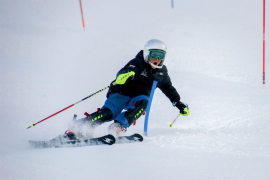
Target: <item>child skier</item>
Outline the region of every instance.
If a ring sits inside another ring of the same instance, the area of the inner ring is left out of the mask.
[[[109,131],[114,131],[118,133],[124,131],[136,121],[143,113],[146,109],[152,86],[154,80],[158,81],[157,87],[167,96],[174,106],[178,108],[181,115],[188,116],[190,112],[187,105],[180,101],[180,97],[176,89],[173,87],[165,65],[164,64],[167,51],[166,45],[161,41],[156,39],[152,39],[145,44],[144,49],[139,52],[134,59],[130,60],[117,74],[116,79],[111,83],[105,103],[102,108],[82,119],[78,120],[79,123],[86,123],[93,127],[112,120],[115,120],[109,127]]]

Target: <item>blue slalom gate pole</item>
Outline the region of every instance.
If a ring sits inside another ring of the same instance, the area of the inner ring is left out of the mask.
[[[155,90],[157,85],[157,81],[154,81],[152,87],[150,96],[148,102],[147,106],[145,119],[144,126],[144,136],[148,136],[148,131],[147,133],[148,127],[148,120],[150,112],[151,105],[154,93]]]

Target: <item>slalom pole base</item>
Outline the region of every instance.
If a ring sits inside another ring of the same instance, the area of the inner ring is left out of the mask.
[[[144,132],[144,136],[148,137],[148,133],[146,132]]]

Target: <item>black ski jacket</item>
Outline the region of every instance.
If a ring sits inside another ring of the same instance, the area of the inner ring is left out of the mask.
[[[135,75],[134,79],[131,80],[122,85],[114,85],[111,83],[109,90],[107,94],[107,98],[111,94],[115,93],[119,93],[126,96],[133,97],[141,95],[145,95],[149,97],[150,95],[153,82],[155,80],[158,82],[157,87],[169,98],[171,102],[177,102],[181,99],[177,91],[172,85],[167,69],[165,65],[160,69],[152,69],[150,64],[146,63],[144,60],[143,55],[143,51],[141,50],[136,56],[135,58],[131,60],[119,71],[117,75],[121,72],[134,71]]]

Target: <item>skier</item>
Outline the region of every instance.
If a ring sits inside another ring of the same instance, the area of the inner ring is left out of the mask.
[[[157,87],[167,96],[174,106],[178,108],[181,115],[188,116],[190,112],[187,105],[180,101],[180,97],[176,89],[173,87],[165,65],[164,64],[167,51],[167,47],[162,41],[155,39],[151,39],[145,44],[144,49],[139,52],[134,59],[131,60],[117,73],[116,78],[110,85],[107,95],[107,99],[102,108],[91,114],[87,114],[87,117],[79,120],[76,122],[90,124],[90,126],[95,127],[105,122],[113,120],[115,121],[108,128],[110,132],[115,132],[118,134],[123,131],[125,131],[143,114],[146,109],[152,86],[154,80],[158,81]]]

